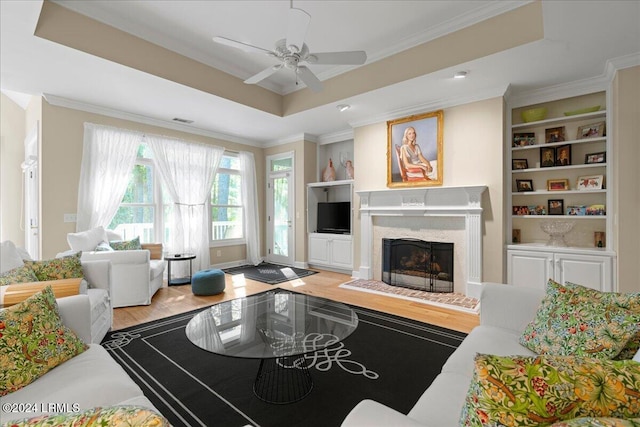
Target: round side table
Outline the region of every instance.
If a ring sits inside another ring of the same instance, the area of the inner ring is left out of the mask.
[[[163,258],[167,261],[167,282],[168,286],[181,285],[191,284],[192,272],[192,260],[196,258],[196,255],[191,253],[185,253],[183,254],[175,254],[167,255]],[[176,262],[179,261],[189,261],[189,277],[178,278],[172,279],[171,274],[171,266],[172,262]]]

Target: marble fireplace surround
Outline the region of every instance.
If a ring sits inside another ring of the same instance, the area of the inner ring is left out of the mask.
[[[378,216],[397,217],[427,217],[464,218],[464,229],[465,235],[464,242],[466,253],[466,278],[465,295],[479,299],[481,287],[482,273],[482,193],[486,190],[487,186],[457,186],[453,187],[433,187],[400,189],[366,190],[356,192],[360,198],[360,217],[361,225],[360,252],[361,256],[359,274],[360,279],[373,279],[373,245],[382,242],[373,242],[374,234],[374,218]]]

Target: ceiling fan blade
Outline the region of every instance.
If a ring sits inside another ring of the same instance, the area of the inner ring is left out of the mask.
[[[346,65],[360,65],[366,63],[367,56],[365,51],[345,51],[343,52],[336,52],[314,53],[309,55],[306,59],[307,62],[314,64],[323,64]]]
[[[272,52],[268,50],[258,47],[241,42],[226,38],[225,37],[215,36],[212,40],[217,43],[222,44],[242,50],[246,52],[251,53],[271,54]]]
[[[323,87],[321,82],[310,69],[303,65],[302,65],[297,68],[296,72],[308,88],[315,92],[321,92]]]
[[[302,49],[311,17],[308,13],[301,9],[294,8],[290,8],[289,11],[288,25],[286,39],[286,47],[295,52],[300,52]]]
[[[254,84],[259,82],[270,76],[282,68],[283,66],[282,64],[278,64],[268,68],[249,78],[244,81],[244,83],[249,84]]]

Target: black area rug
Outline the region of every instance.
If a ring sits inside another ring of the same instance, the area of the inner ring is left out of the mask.
[[[341,343],[326,351],[307,356],[314,385],[310,395],[294,404],[278,405],[265,403],[253,394],[252,388],[259,365],[259,360],[219,356],[196,347],[185,336],[185,325],[199,310],[109,333],[102,344],[138,384],[160,412],[169,419],[173,426],[199,426],[236,427],[250,425],[269,427],[317,426],[324,427],[339,426],[352,408],[363,399],[374,399],[406,414],[440,371],[443,364],[464,338],[465,334],[426,324],[369,310],[353,307],[359,318],[358,328]]]
[[[226,273],[232,275],[243,274],[247,278],[269,284],[276,284],[315,274],[318,273],[315,271],[297,268],[263,262],[257,266],[247,265],[225,269],[222,270]]]

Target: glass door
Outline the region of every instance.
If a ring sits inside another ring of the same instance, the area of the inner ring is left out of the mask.
[[[293,156],[291,152],[284,156],[274,156],[267,159],[269,166],[269,172],[267,194],[267,261],[275,263],[289,265],[293,265],[295,258],[294,240],[295,232],[293,216],[294,208],[293,175]]]

